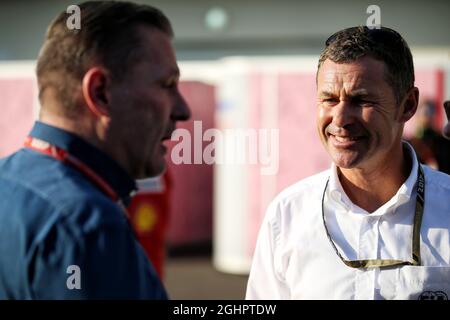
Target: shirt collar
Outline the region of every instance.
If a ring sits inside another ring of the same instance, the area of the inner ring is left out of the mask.
[[[385,212],[390,208],[406,202],[411,198],[414,187],[416,183],[419,163],[415,152],[411,145],[405,141],[403,141],[403,148],[410,156],[412,160],[412,168],[408,177],[400,187],[396,194],[386,203],[372,214],[370,216],[378,215]],[[334,201],[348,209],[354,210],[357,206],[353,204],[343,189],[338,176],[337,167],[333,162],[331,168],[331,172],[329,182],[329,194]],[[363,209],[357,209],[354,211],[363,211]]]
[[[136,184],[134,179],[115,161],[109,156],[80,137],[65,130],[37,121],[36,121],[30,133],[30,136],[46,141],[64,150],[81,161],[107,182],[117,193],[120,199],[127,205],[130,200],[130,195],[136,188]]]

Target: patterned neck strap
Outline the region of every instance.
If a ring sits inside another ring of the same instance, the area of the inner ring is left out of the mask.
[[[420,232],[424,208],[425,196],[425,180],[423,170],[420,164],[418,164],[418,179],[416,185],[417,193],[413,228],[412,245],[412,261],[407,261],[390,259],[384,260],[380,259],[358,260],[345,260],[340,253],[331,237],[327,227],[325,218],[324,201],[325,196],[329,181],[328,178],[326,183],[322,198],[322,215],[324,227],[329,240],[336,253],[343,262],[345,264],[350,267],[355,268],[388,267],[406,265],[418,266],[421,264],[420,249]]]

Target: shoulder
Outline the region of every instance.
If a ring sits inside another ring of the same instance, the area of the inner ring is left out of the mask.
[[[310,197],[312,195],[322,194],[326,182],[329,177],[330,171],[331,170],[327,170],[301,180],[290,186],[281,191],[274,199],[271,204],[272,205],[278,204],[279,205],[286,205],[293,201]]]
[[[0,248],[0,252],[4,252],[8,259],[0,259],[0,297],[2,297],[2,287],[15,288],[11,290],[12,297],[31,298],[23,292],[35,293],[35,297],[52,298],[69,296],[77,290],[68,291],[65,286],[67,277],[66,268],[71,265],[79,265],[84,275],[83,286],[87,289],[80,291],[81,297],[143,297],[164,298],[164,292],[142,249],[138,244],[123,210],[76,171],[52,159],[21,150],[10,157],[0,160]],[[2,283],[8,273],[14,275]]]
[[[330,170],[326,170],[321,172],[303,179],[286,188],[280,192],[274,200],[277,201],[286,201],[294,197],[301,197],[309,194],[312,192],[322,188],[323,190],[324,185],[329,177],[330,173]]]
[[[292,219],[313,211],[312,209],[320,207],[320,200],[322,195],[328,178],[329,178],[330,170],[327,170],[301,180],[281,191],[272,201],[269,205],[265,218],[267,222],[272,223],[283,221],[288,225]]]
[[[431,188],[431,190],[436,192],[446,194],[449,198],[450,196],[450,175],[447,174],[440,171],[435,170],[425,165],[421,165],[424,170],[425,178],[425,182],[427,187]]]
[[[424,221],[434,228],[438,225],[444,228],[450,229],[450,176],[444,173],[435,170],[426,166],[422,165],[425,176],[425,208]]]
[[[9,243],[13,241],[23,255],[30,249],[30,244],[42,241],[55,232],[70,234],[74,239],[81,239],[83,235],[106,227],[127,228],[126,219],[122,209],[77,172],[71,168],[49,158],[34,154],[26,150],[22,150],[11,156],[0,161],[0,200],[2,204],[0,211],[1,226],[0,239]],[[9,239],[6,234],[12,234]],[[24,235],[20,239],[19,235]]]
[[[13,200],[9,206],[17,211],[17,218],[22,218],[30,220],[47,216],[48,220],[68,219],[73,222],[88,222],[92,225],[93,220],[87,221],[85,216],[92,214],[98,223],[117,221],[117,217],[123,215],[120,208],[82,175],[76,170],[53,159],[23,148],[11,156],[0,161],[0,198],[9,198]]]

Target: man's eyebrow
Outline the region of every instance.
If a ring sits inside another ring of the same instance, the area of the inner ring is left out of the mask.
[[[179,68],[173,68],[165,70],[161,73],[159,79],[164,82],[167,81],[171,81],[176,80],[174,81],[179,81],[180,77],[180,72]]]
[[[353,91],[347,94],[351,98],[366,97],[370,95],[367,89],[358,89]]]
[[[351,98],[355,98],[371,96],[371,94],[365,89],[357,89],[347,94],[347,96]],[[319,94],[320,97],[334,97],[339,96],[339,95],[329,91],[323,91],[319,92]]]
[[[335,93],[327,91],[320,91],[319,94],[320,97],[335,97],[336,95]]]

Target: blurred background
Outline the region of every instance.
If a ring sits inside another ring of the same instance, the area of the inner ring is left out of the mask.
[[[129,208],[131,220],[143,245],[164,281],[171,297],[175,299],[244,299],[247,278],[258,230],[268,203],[281,190],[300,179],[328,168],[330,161],[321,145],[315,129],[315,74],[319,55],[329,35],[346,27],[365,24],[371,13],[365,12],[370,4],[379,6],[382,25],[395,29],[404,37],[412,49],[416,71],[416,84],[420,91],[420,106],[417,114],[406,126],[405,138],[412,142],[423,162],[448,173],[450,169],[449,144],[438,134],[446,122],[441,102],[450,98],[450,2],[445,0],[423,1],[416,0],[400,1],[264,0],[228,1],[184,0],[135,1],[150,4],[162,10],[172,22],[175,32],[174,43],[182,75],[180,87],[193,112],[192,120],[180,126],[191,132],[197,146],[204,148],[210,143],[202,136],[205,130],[213,128],[223,131],[230,129],[277,129],[279,136],[276,157],[277,173],[262,176],[260,162],[239,165],[198,163],[175,165],[168,156],[168,170],[163,176],[139,182],[140,191]],[[0,0],[0,158],[19,149],[38,113],[34,65],[46,28],[55,15],[78,2],[61,0]],[[202,121],[201,131],[194,131],[194,121]],[[224,145],[224,153],[233,151]]]

